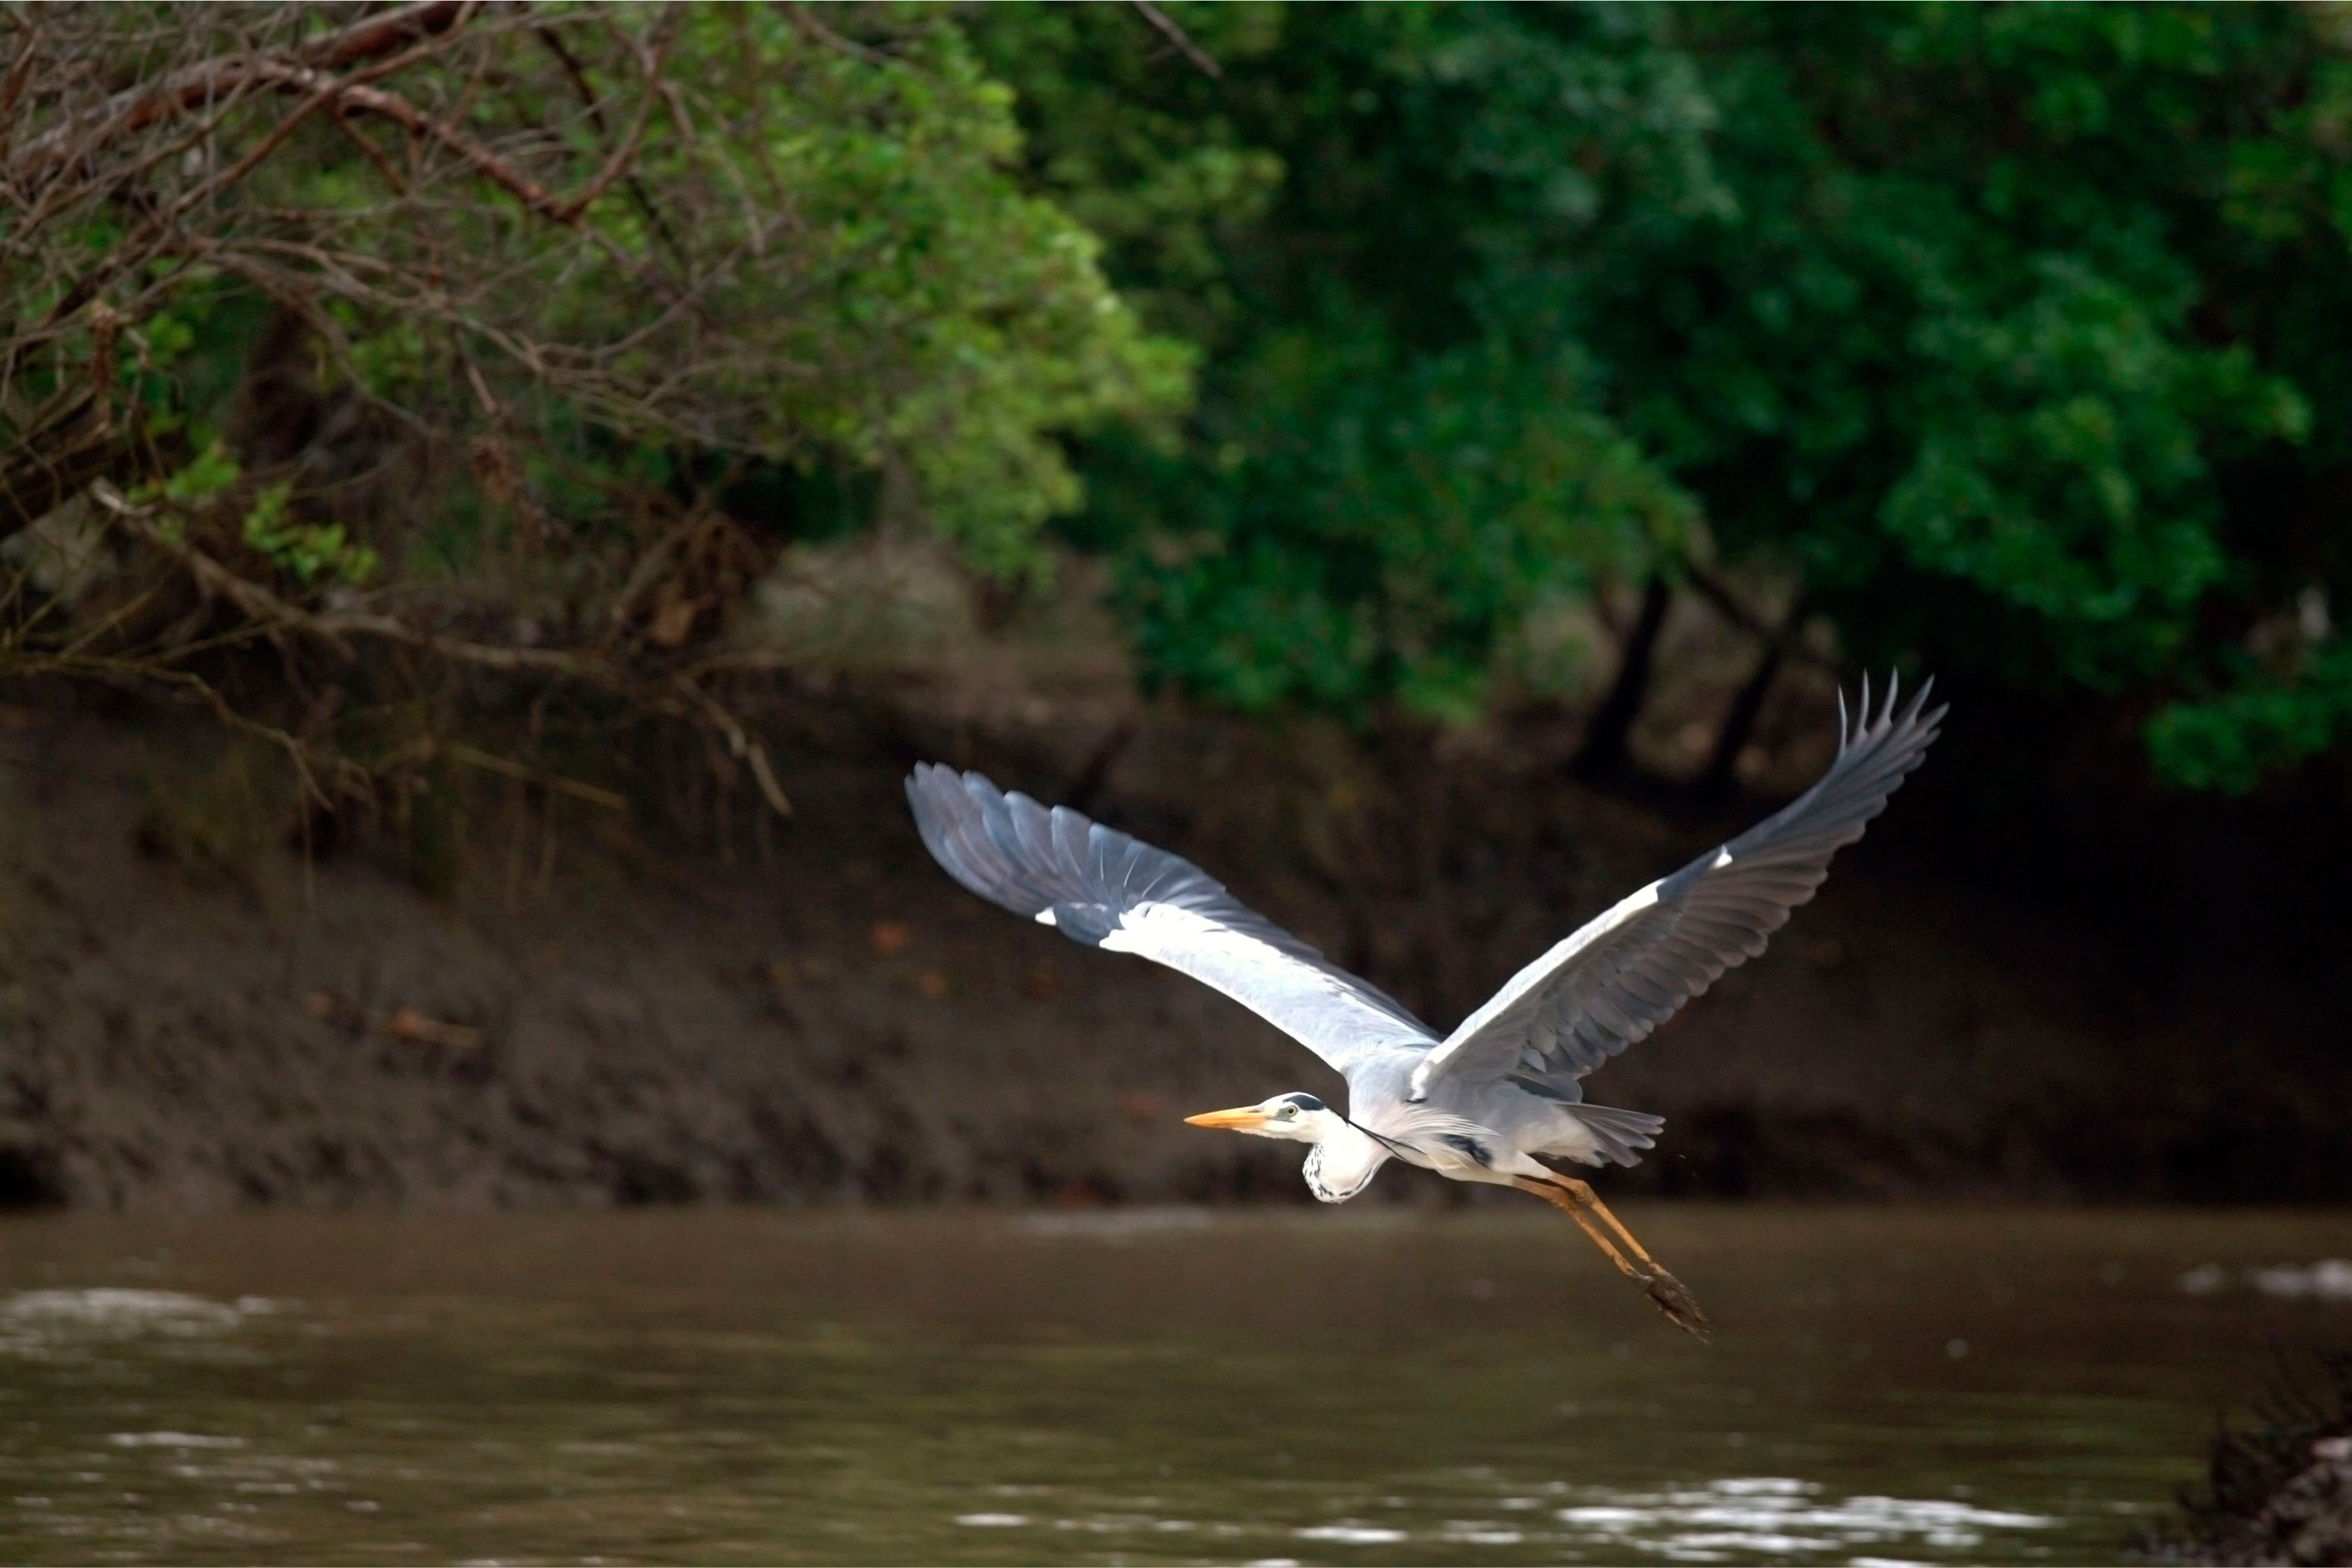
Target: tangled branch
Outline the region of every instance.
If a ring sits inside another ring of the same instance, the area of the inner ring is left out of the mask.
[[[1087,235],[1024,190],[1009,164],[1018,129],[944,13],[875,9],[815,20],[799,9],[579,8],[436,0],[391,7],[247,3],[159,10],[67,6],[10,14],[0,75],[0,575],[93,525],[126,551],[113,575],[0,598],[0,674],[149,667],[181,693],[264,690],[302,703],[322,659],[379,707],[469,670],[586,690],[706,731],[722,773],[746,772],[772,812],[791,810],[774,764],[723,689],[792,659],[743,629],[804,508],[873,478],[873,506],[1014,557],[1036,526],[1076,494],[1058,436],[1100,417],[1181,397],[1181,353],[1145,340],[1097,270]],[[274,666],[275,681],[210,679],[229,653]],[[749,476],[762,501],[742,517],[726,500]],[[463,689],[505,701],[499,681]]]

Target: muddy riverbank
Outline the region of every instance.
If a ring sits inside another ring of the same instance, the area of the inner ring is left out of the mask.
[[[386,829],[302,848],[281,810],[160,721],[16,708],[0,742],[0,1203],[133,1208],[398,1203],[437,1207],[741,1199],[1118,1202],[1303,1196],[1292,1152],[1183,1128],[1182,1113],[1331,1082],[1320,1066],[1221,997],[1140,963],[1090,953],[979,905],[930,866],[906,820],[898,783],[918,753],[988,766],[1004,784],[1065,796],[1184,854],[1444,1026],[1584,917],[1739,825],[1758,800],[1709,818],[1578,788],[1530,748],[1439,747],[1411,755],[1313,729],[1283,733],[1150,710],[1106,747],[1103,726],[956,724],[835,705],[803,713],[788,771],[796,816],[769,826],[743,801],[686,835],[647,818],[484,778],[469,793],[464,855],[438,897],[420,889],[415,841]],[[2321,1037],[2346,977],[2222,945],[2226,963],[2149,949],[2145,910],[2099,924],[2032,879],[2011,879],[1938,841],[1932,764],[1768,953],[1588,1085],[1591,1099],[1666,1115],[1663,1147],[1613,1190],[1703,1195],[1910,1195],[2344,1201],[2352,1190],[2342,1139],[2352,1055]],[[1375,1189],[1387,1200],[1463,1201],[1402,1170]]]

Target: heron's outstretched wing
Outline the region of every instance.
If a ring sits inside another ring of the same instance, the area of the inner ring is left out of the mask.
[[[1402,1047],[1419,1053],[1435,1043],[1435,1036],[1391,999],[1253,910],[1192,864],[1060,806],[1048,810],[1021,793],[1003,793],[982,774],[919,763],[906,787],[924,842],[939,863],[964,887],[1000,906],[1053,927],[1081,943],[1144,955],[1205,983],[1287,1032],[1344,1073],[1372,1053]]]
[[[1897,715],[1895,684],[1890,679],[1884,706],[1874,716],[1865,679],[1859,722],[1850,730],[1840,693],[1840,749],[1827,773],[1800,798],[1751,829],[1603,912],[1522,970],[1414,1068],[1411,1091],[1417,1100],[1444,1078],[1474,1082],[1507,1079],[1533,1092],[1571,1099],[1574,1081],[1648,1035],[1727,970],[1759,955],[1794,908],[1812,898],[1836,850],[1858,839],[1905,776],[1920,762],[1947,709],[1924,710],[1932,681]]]

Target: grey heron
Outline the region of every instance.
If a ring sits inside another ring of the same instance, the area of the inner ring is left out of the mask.
[[[1853,722],[1839,692],[1839,751],[1822,778],[1780,811],[1601,913],[1526,966],[1451,1033],[1441,1037],[1393,999],[1250,909],[1194,865],[1064,807],[1047,808],[977,773],[919,763],[906,786],[924,844],[966,889],[1086,945],[1147,957],[1209,984],[1297,1039],[1339,1073],[1349,1088],[1345,1112],[1304,1091],[1186,1119],[1192,1124],[1308,1144],[1303,1175],[1317,1199],[1336,1204],[1356,1196],[1391,1157],[1459,1181],[1515,1186],[1559,1206],[1674,1321],[1704,1338],[1706,1323],[1693,1296],[1647,1252],[1586,1184],[1543,1162],[1633,1165],[1664,1125],[1655,1115],[1585,1103],[1580,1079],[1651,1033],[1726,971],[1762,953],[1769,935],[1815,893],[1836,850],[1858,839],[1936,736],[1946,708],[1926,709],[1930,681],[1898,713],[1894,679],[1874,713],[1866,677]]]

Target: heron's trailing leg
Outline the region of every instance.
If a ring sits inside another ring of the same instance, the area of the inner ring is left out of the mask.
[[[1556,1179],[1582,1205],[1587,1206],[1601,1219],[1643,1263],[1657,1267],[1647,1251],[1605,1205],[1588,1184],[1571,1177],[1560,1176]]]
[[[1513,1184],[1541,1198],[1568,1214],[1622,1273],[1642,1286],[1651,1300],[1671,1321],[1703,1341],[1710,1336],[1706,1316],[1685,1287],[1662,1266],[1658,1265],[1585,1183],[1564,1176],[1548,1180],[1516,1178]],[[1595,1213],[1632,1250],[1640,1262],[1630,1261],[1590,1215]]]

